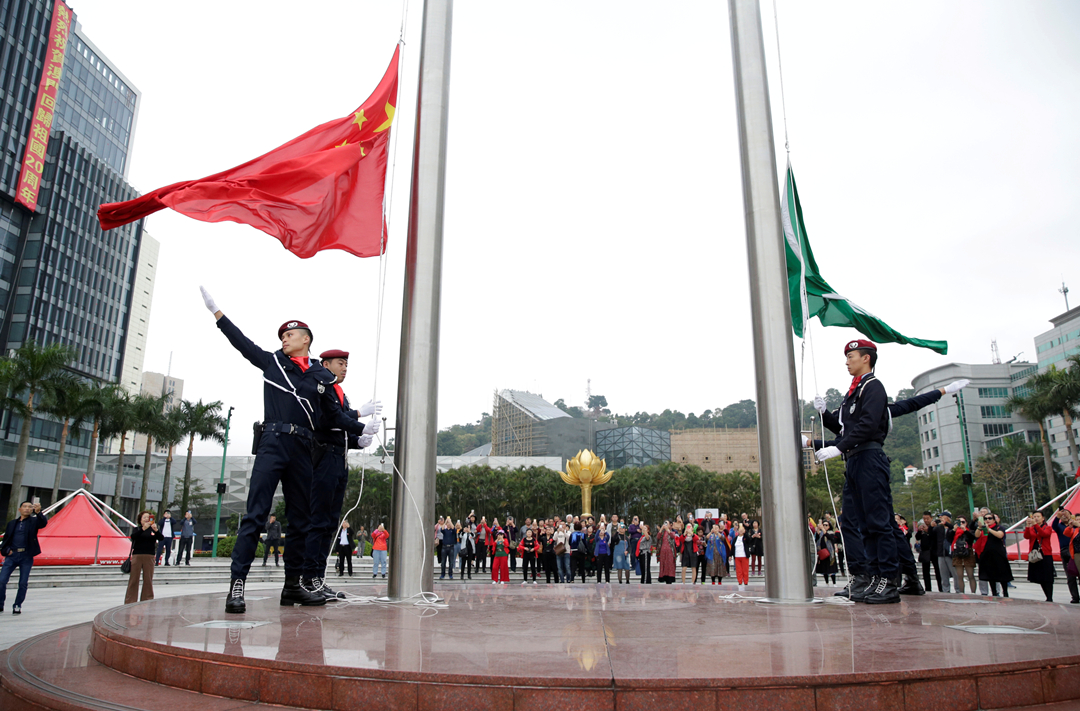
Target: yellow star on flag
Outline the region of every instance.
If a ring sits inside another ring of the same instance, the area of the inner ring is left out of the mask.
[[[353,123],[357,125],[361,128],[363,123],[368,120],[364,115],[364,110],[362,109],[354,114],[355,117]]]
[[[395,112],[395,107],[388,102],[385,105],[386,119],[379,127],[375,129],[375,133],[381,132],[387,130],[391,125],[393,121]]]
[[[348,145],[347,139],[342,142],[344,143],[334,146],[335,147],[343,147],[347,145]]]

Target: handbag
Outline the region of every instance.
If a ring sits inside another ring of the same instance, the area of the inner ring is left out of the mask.
[[[132,546],[128,556],[126,560],[121,564],[120,568],[120,572],[125,575],[130,574],[131,569],[132,565],[131,560],[131,556],[133,552],[134,542],[132,542]]]
[[[1029,552],[1029,563],[1038,563],[1042,561],[1044,557],[1041,549],[1041,545],[1036,541],[1036,547],[1033,547]]]
[[[829,559],[830,555],[829,551],[825,548],[818,548],[818,556],[819,560],[825,561],[825,560]]]

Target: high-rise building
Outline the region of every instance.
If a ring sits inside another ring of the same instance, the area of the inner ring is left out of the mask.
[[[491,455],[497,457],[561,457],[563,464],[582,450],[594,448],[596,432],[616,427],[611,423],[603,423],[587,418],[575,418],[532,392],[508,390],[495,392],[493,408]]]
[[[102,203],[131,199],[138,195],[126,181],[140,96],[138,90],[86,37],[69,7],[59,0],[1,0],[0,5],[0,346],[7,352],[30,340],[69,345],[76,354],[71,369],[84,377],[119,383],[126,370],[140,378],[157,246],[138,222],[105,232],[97,225],[96,212]],[[61,424],[36,417],[31,429],[30,456],[23,483],[27,490],[52,489]],[[0,423],[0,511],[10,495],[12,461],[22,422],[7,412]],[[78,487],[90,440],[85,431],[73,433],[68,443],[61,488]],[[94,490],[112,490],[102,476]],[[140,258],[152,268],[140,271]]]
[[[150,395],[155,397],[166,396],[163,408],[164,412],[168,412],[179,406],[182,399],[184,383],[182,379],[169,375],[145,371],[142,375],[142,383],[138,393]],[[135,433],[132,438],[131,452],[146,452],[146,436],[141,433]],[[168,454],[168,448],[161,446],[155,442],[153,446],[153,452],[160,454]]]
[[[1036,336],[1034,338],[1039,371],[1044,371],[1053,366],[1059,369],[1070,367],[1069,357],[1080,353],[1080,306],[1050,319],[1053,328]],[[1079,453],[1074,453],[1071,449],[1064,414],[1047,418],[1047,435],[1054,460],[1061,466],[1063,471],[1074,475],[1077,470]],[[1074,438],[1080,443],[1080,421],[1074,420],[1072,424]]]
[[[944,396],[936,403],[917,412],[923,466],[927,472],[950,472],[954,466],[965,461],[964,443],[959,418],[959,404],[962,397],[966,424],[968,453],[973,466],[976,459],[990,449],[1000,446],[1007,439],[1014,438],[1030,442],[1039,442],[1038,425],[1011,411],[1005,403],[1022,386],[1019,380],[1034,370],[1032,364],[1023,362],[1000,364],[970,364],[950,363],[915,376],[911,384],[918,395],[965,377],[972,382],[962,390],[959,397]]]

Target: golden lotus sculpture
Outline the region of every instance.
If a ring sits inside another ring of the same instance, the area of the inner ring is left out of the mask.
[[[580,487],[582,492],[582,516],[591,515],[591,493],[593,487],[606,483],[612,476],[613,472],[607,470],[605,460],[597,457],[591,450],[583,450],[567,462],[567,472],[558,472],[564,483]]]

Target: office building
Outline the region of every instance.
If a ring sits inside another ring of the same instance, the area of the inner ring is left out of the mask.
[[[147,372],[142,374],[142,383],[139,393],[156,397],[165,395],[166,399],[163,408],[164,412],[168,412],[179,406],[182,398],[184,383],[182,379],[159,373]],[[141,433],[135,433],[132,439],[130,447],[132,452],[146,452],[146,436]],[[168,448],[160,446],[156,441],[153,445],[153,453],[168,454]]]
[[[156,265],[156,244],[144,233],[141,221],[105,232],[99,228],[95,215],[100,204],[131,199],[138,194],[124,179],[129,165],[140,95],[137,89],[87,38],[68,7],[48,0],[4,0],[0,5],[0,171],[0,346],[7,352],[32,339],[40,343],[64,343],[76,353],[70,369],[86,378],[120,383],[125,370],[141,375],[146,329],[143,321],[133,330],[133,305],[146,322],[154,274],[139,268],[140,259]],[[19,497],[52,489],[61,424],[36,417],[31,429],[30,458]],[[13,457],[22,421],[5,412],[0,423],[0,458]],[[85,430],[71,434],[65,464],[77,470],[88,454],[89,436]],[[0,508],[10,497],[10,467],[0,461]]]
[[[973,466],[976,459],[990,449],[1001,446],[1006,438],[1018,438],[1030,442],[1039,442],[1038,425],[1023,418],[1006,407],[1006,400],[1023,387],[1023,379],[1035,370],[1031,363],[971,364],[950,363],[920,374],[911,382],[918,395],[960,379],[968,379],[972,382],[956,396],[944,396],[936,403],[917,412],[923,469],[928,472],[950,472],[956,464],[966,461],[959,417],[959,402],[963,402],[967,431],[968,453]]]
[[[1053,328],[1034,337],[1039,372],[1044,372],[1052,366],[1061,369],[1070,367],[1069,357],[1080,353],[1080,306],[1050,319]],[[1076,458],[1071,451],[1063,415],[1047,418],[1047,435],[1054,460],[1059,464],[1064,472],[1076,473],[1077,467]],[[1075,438],[1080,442],[1080,422],[1074,420],[1072,424]]]

